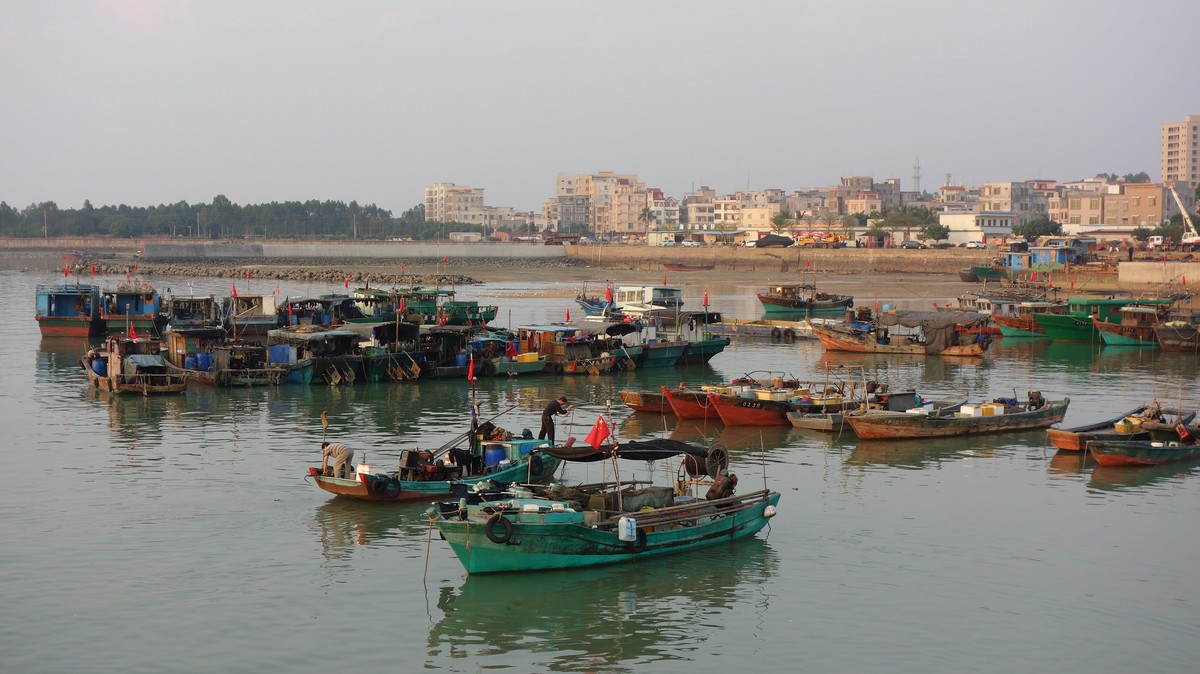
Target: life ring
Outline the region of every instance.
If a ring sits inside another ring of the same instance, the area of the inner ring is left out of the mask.
[[[495,544],[506,544],[510,539],[513,532],[512,522],[501,513],[497,512],[488,519],[484,528],[486,537]],[[500,528],[500,532],[496,531],[497,524]]]
[[[775,339],[779,339],[782,335],[781,330],[777,327],[772,327],[770,334],[771,338]]]
[[[783,338],[787,341],[793,341],[795,338],[795,332],[790,328],[784,330],[782,334]]]
[[[495,369],[494,365],[490,359],[483,359],[480,364],[480,373],[485,376],[488,376],[494,373]]]
[[[644,529],[637,529],[635,539],[632,544],[632,549],[635,553],[639,553],[645,551],[647,547],[647,535]]]
[[[529,465],[531,475],[538,475],[544,470],[544,463],[541,456],[537,454],[530,454]]]

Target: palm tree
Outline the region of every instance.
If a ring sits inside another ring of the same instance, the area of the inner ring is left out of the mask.
[[[643,224],[644,228],[648,231],[650,223],[654,221],[653,211],[648,207],[644,207],[641,211],[638,217],[638,221]]]

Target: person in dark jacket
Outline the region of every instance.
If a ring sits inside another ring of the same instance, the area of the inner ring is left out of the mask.
[[[568,404],[568,400],[564,395],[556,400],[547,405],[543,411],[541,418],[541,428],[537,439],[548,439],[552,447],[555,443],[555,427],[554,416],[559,415],[565,415],[574,408],[573,404]]]

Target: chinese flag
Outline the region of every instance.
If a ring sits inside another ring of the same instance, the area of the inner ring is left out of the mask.
[[[570,311],[568,307],[566,310],[566,320],[568,323],[571,319],[570,318]]]
[[[613,300],[612,288],[611,284],[606,282],[606,286],[605,301],[611,303]]]
[[[708,295],[707,290],[705,290],[703,296],[703,300],[702,305],[707,308],[709,305],[709,299]]]
[[[345,277],[344,284],[345,288],[349,289],[349,281],[348,276],[346,279]]]
[[[137,336],[135,327],[131,325],[130,327],[129,334],[130,338],[135,340],[138,338]]]
[[[91,275],[96,275],[96,269],[94,264],[92,265],[91,266]]]
[[[609,438],[611,434],[603,416],[600,416],[584,440],[594,448],[598,450],[605,439]]]
[[[249,280],[252,278],[252,274],[250,270],[247,270],[246,278]]]
[[[401,297],[399,303],[398,313],[402,315],[405,313],[406,307],[406,299],[403,297]]]
[[[813,260],[810,259],[806,260],[806,264],[807,268],[811,268],[812,266],[812,261]]]
[[[232,296],[237,299],[238,295],[236,288],[236,282],[232,283]]]
[[[473,352],[470,356],[467,377],[468,381],[472,381],[475,379],[474,370],[474,359]]]
[[[64,275],[65,277],[69,277],[70,273],[69,264],[64,264]]]

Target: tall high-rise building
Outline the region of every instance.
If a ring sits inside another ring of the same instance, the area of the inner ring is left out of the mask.
[[[1187,115],[1182,122],[1173,122],[1162,125],[1161,165],[1161,177],[1163,185],[1170,185],[1177,182],[1185,182],[1194,190],[1200,183],[1200,115]]]

